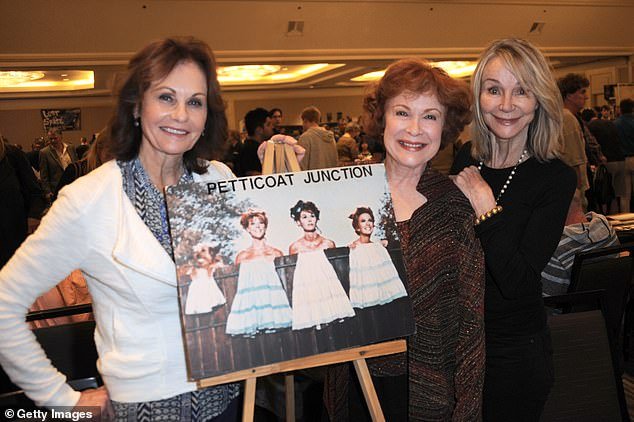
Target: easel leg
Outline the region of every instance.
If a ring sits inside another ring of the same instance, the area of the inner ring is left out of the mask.
[[[290,374],[285,376],[285,388],[286,410],[286,422],[295,422],[295,400],[294,383],[294,375]]]
[[[253,421],[254,415],[255,398],[256,384],[256,378],[247,378],[245,381],[244,402],[243,405],[243,413],[242,422],[249,422]]]
[[[374,422],[385,422],[385,420],[369,371],[365,359],[359,359],[353,361],[356,372],[371,416]]]

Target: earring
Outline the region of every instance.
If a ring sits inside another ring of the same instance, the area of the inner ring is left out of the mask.
[[[204,129],[201,133],[201,136],[199,137],[205,137],[205,136],[206,133]]]
[[[140,118],[138,117],[137,116],[134,120],[134,125],[135,127],[139,127],[140,125]]]

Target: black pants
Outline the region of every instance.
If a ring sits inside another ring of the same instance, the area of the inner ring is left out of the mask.
[[[378,377],[372,376],[372,380],[386,421],[395,422],[404,422],[408,420],[408,382],[407,375],[393,376]],[[350,377],[349,394],[349,420],[357,422],[372,421],[359,382],[355,372],[351,371]]]
[[[509,337],[502,338],[487,335],[486,342],[486,366],[483,405],[483,418],[485,422],[538,421],[554,380],[551,339],[548,327],[544,331],[531,336]]]

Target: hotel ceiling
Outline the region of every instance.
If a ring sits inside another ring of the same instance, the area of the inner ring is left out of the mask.
[[[224,87],[229,91],[288,90],[350,87],[356,85],[351,79],[368,72],[384,69],[390,62],[401,57],[414,56],[435,60],[473,60],[490,40],[507,36],[522,36],[540,46],[557,68],[611,59],[626,61],[634,55],[634,0],[485,1],[465,0],[428,1],[368,0],[333,1],[307,1],[115,0],[111,1],[91,0],[0,0],[0,70],[58,71],[94,70],[94,89],[47,93],[0,93],[0,99],[71,96],[110,96],[114,86],[125,72],[125,65],[133,52],[151,40],[171,35],[192,35],[209,42],[222,66],[262,64],[285,68],[328,63],[324,70],[273,84],[250,83]]]

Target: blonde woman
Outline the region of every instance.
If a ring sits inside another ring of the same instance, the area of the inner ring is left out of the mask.
[[[552,350],[542,298],[541,273],[557,246],[576,183],[574,171],[557,158],[558,138],[562,120],[561,96],[544,56],[532,44],[520,39],[504,39],[493,42],[482,54],[472,80],[472,88],[475,104],[475,127],[474,140],[463,147],[456,157],[452,170],[456,184],[468,199],[476,215],[475,228],[485,253],[486,269],[485,310],[486,358],[483,416],[486,421],[538,421],[553,381]]]

